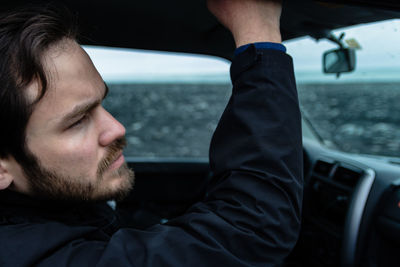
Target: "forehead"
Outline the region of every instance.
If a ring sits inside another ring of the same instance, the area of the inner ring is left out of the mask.
[[[64,40],[56,45],[52,46],[49,50],[45,52],[42,60],[48,79],[48,87],[45,95],[36,105],[30,119],[28,126],[33,122],[37,122],[41,120],[45,120],[49,123],[53,122],[73,108],[74,106],[87,101],[102,97],[104,93],[104,83],[89,57],[83,49],[73,40]],[[38,95],[38,86],[36,81],[27,88],[29,98]]]
[[[61,91],[61,93],[76,89],[80,89],[76,92],[84,93],[91,89],[97,89],[97,86],[103,84],[103,81],[93,64],[90,58],[84,50],[75,41],[67,39],[62,41],[58,44],[50,48],[44,56],[43,61],[46,71],[49,75],[50,91],[56,92]],[[78,85],[86,85],[83,88]],[[80,88],[74,88],[78,86]]]

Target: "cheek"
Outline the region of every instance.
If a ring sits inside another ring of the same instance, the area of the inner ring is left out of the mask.
[[[64,147],[60,146],[60,147],[62,151],[58,153],[60,157],[62,157],[69,162],[74,163],[74,166],[78,165],[82,165],[79,163],[83,163],[86,164],[97,159],[97,152],[96,147],[94,144],[87,142],[80,144],[68,144],[68,145]]]
[[[39,158],[46,167],[57,170],[61,170],[73,174],[86,174],[93,175],[97,170],[98,163],[101,158],[99,154],[99,147],[96,141],[98,139],[86,137],[84,138],[58,138],[54,140],[50,140],[43,145],[40,150],[33,151]]]

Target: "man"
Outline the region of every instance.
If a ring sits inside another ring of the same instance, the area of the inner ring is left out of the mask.
[[[215,175],[204,200],[192,206],[185,214],[162,225],[156,225],[144,231],[134,229],[120,228],[113,212],[103,201],[113,198],[121,198],[128,193],[134,181],[133,174],[127,167],[122,154],[125,130],[100,104],[107,93],[107,88],[87,55],[77,43],[69,25],[49,11],[39,14],[26,11],[3,16],[0,20],[0,82],[0,122],[2,126],[0,151],[0,266],[264,266],[281,264],[296,243],[300,222],[300,207],[302,195],[302,154],[300,117],[291,59],[285,54],[279,30],[281,7],[278,1],[236,0],[215,0],[207,2],[209,9],[233,34],[237,47],[231,69],[233,88],[232,96],[213,136],[210,151],[210,165]]]

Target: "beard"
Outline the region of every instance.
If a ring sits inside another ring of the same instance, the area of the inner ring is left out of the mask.
[[[61,172],[44,166],[36,156],[31,152],[27,150],[26,157],[27,161],[21,165],[30,187],[30,193],[37,197],[51,199],[66,201],[92,201],[115,200],[119,201],[125,198],[133,188],[134,182],[134,172],[128,167],[125,161],[119,168],[111,172],[112,176],[121,179],[120,183],[116,186],[111,188],[105,185],[104,180],[104,175],[108,168],[126,145],[126,140],[124,136],[123,138],[118,139],[108,146],[105,157],[99,162],[95,181],[89,181],[87,175],[73,176]],[[69,167],[73,169],[74,165]]]

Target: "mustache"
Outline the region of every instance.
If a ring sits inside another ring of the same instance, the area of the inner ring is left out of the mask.
[[[127,143],[125,136],[116,140],[107,147],[107,149],[106,156],[101,160],[99,164],[97,173],[98,177],[101,177],[108,168],[116,159],[119,155],[120,152],[126,147]]]

